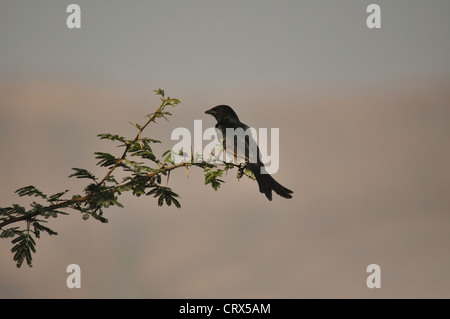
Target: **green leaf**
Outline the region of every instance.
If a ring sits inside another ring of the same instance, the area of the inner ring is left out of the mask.
[[[84,192],[86,193],[90,193],[95,192],[99,190],[99,185],[95,183],[91,183],[89,184],[84,188]]]
[[[15,213],[15,209],[12,207],[3,207],[5,208],[0,208],[0,216],[9,216],[13,213]]]
[[[148,196],[153,195],[153,197],[158,197],[158,206],[163,206],[164,202],[167,206],[171,206],[173,202],[177,208],[180,208],[181,206],[179,202],[175,199],[180,196],[179,195],[173,192],[170,187],[165,187],[157,185],[152,185],[153,189],[148,192],[147,194]]]
[[[149,143],[161,143],[161,141],[159,140],[153,139],[146,137],[144,137],[140,139],[142,141],[140,142]]]
[[[244,175],[250,179],[252,180],[256,180],[254,176],[253,172],[246,167],[240,167],[237,173],[237,176],[236,176],[238,180],[242,178]]]
[[[23,215],[27,213],[26,209],[23,207],[17,204],[13,204],[14,213],[19,213],[17,214]]]
[[[35,253],[36,251],[35,246],[35,242],[32,236],[28,234],[23,233],[13,240],[12,243],[15,244],[11,250],[14,255],[13,260],[16,261],[16,265],[19,269],[22,265],[24,260],[26,259],[27,263],[31,268],[32,264],[32,257],[31,252]]]
[[[106,139],[112,141],[119,141],[124,143],[127,144],[127,142],[125,138],[119,135],[115,134],[114,135],[112,134],[105,133],[101,134],[96,135],[101,138],[99,139]]]
[[[173,198],[172,197],[172,201],[177,208],[180,208],[181,206],[181,205],[177,199]]]
[[[69,190],[65,190],[65,191],[54,194],[48,197],[48,201],[51,202],[59,200],[60,198],[61,197],[66,194]]]
[[[19,228],[20,227],[15,227],[11,228],[3,230],[1,234],[0,233],[0,238],[6,238],[13,237],[17,235],[22,233],[24,231],[20,231]]]
[[[92,217],[96,219],[97,220],[98,220],[103,223],[108,223],[108,219],[105,218],[99,214],[93,213],[92,212]]]
[[[155,95],[160,95],[164,98],[165,93],[164,90],[160,89],[156,90],[153,91],[157,94]]]
[[[36,231],[38,232],[43,231],[45,232],[51,236],[53,235],[57,235],[57,232],[43,225],[36,221],[32,224],[36,233]],[[38,238],[39,238],[39,236],[35,236]]]
[[[69,178],[73,177],[80,178],[85,178],[90,179],[94,181],[98,180],[97,179],[94,175],[85,169],[75,168],[71,168],[76,172],[70,175],[69,174]]]
[[[96,164],[99,165],[102,167],[109,167],[115,165],[117,162],[119,160],[112,155],[108,153],[100,152],[95,152],[94,154],[98,155],[94,158],[101,160]],[[121,163],[117,166],[123,166],[123,164]]]
[[[16,191],[17,194],[22,197],[23,196],[31,196],[40,197],[46,200],[47,196],[33,186],[31,185],[19,189],[17,190]]]
[[[211,185],[216,192],[218,189],[224,181],[218,178],[219,176],[220,178],[223,174],[223,170],[221,169],[213,170],[209,168],[207,168],[203,171],[205,171],[205,185],[211,184]]]
[[[174,165],[173,157],[173,153],[172,150],[171,150],[164,152],[163,157],[165,156],[164,161],[165,163],[169,163],[173,165]]]

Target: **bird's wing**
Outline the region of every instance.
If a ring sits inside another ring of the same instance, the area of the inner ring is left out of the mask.
[[[234,130],[232,138],[227,138],[225,131],[224,138],[224,147],[229,157],[237,164],[242,163],[246,163],[250,162],[255,163],[259,162],[260,158],[259,149],[255,139],[254,138],[251,131],[248,126],[242,123],[238,123],[240,124],[233,127]]]

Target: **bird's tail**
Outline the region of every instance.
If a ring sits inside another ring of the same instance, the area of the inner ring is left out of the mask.
[[[264,193],[267,198],[271,201],[272,199],[272,189],[276,193],[282,197],[287,198],[287,199],[292,198],[292,191],[278,183],[270,174],[262,174],[260,171],[260,166],[256,169],[251,169],[258,183],[259,189],[261,193]]]

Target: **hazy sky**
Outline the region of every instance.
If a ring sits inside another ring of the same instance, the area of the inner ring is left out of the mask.
[[[308,85],[382,80],[387,77],[418,77],[439,71],[444,74],[450,70],[450,39],[448,35],[450,4],[447,0],[422,1],[414,0],[376,1],[381,7],[382,30],[371,30],[366,27],[366,7],[371,1],[350,0],[262,1],[77,1],[81,8],[81,30],[69,30],[66,26],[66,7],[72,1],[1,1],[0,13],[0,72],[7,74],[25,72],[46,73],[109,79],[146,81],[151,80],[199,83],[242,82],[283,83],[299,82]]]

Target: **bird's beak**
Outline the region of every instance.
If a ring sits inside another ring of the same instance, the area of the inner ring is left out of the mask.
[[[211,109],[206,111],[205,110],[205,114],[207,114],[214,115],[215,113],[213,109]]]

